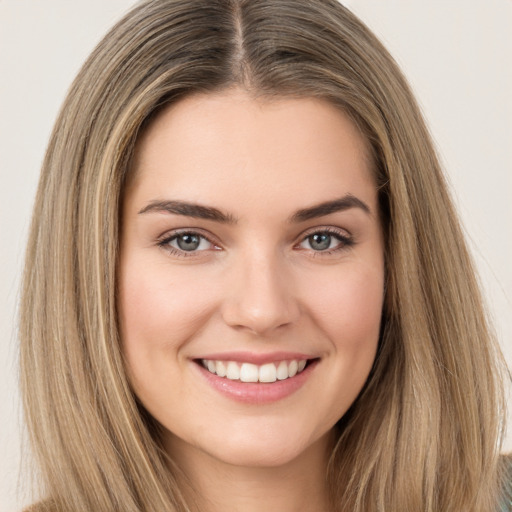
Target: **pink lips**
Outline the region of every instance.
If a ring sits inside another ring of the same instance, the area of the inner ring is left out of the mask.
[[[286,352],[263,354],[237,352],[225,353],[206,354],[198,359],[244,362],[260,365],[272,362],[276,363],[286,360],[308,360],[308,364],[304,370],[293,377],[269,383],[252,382],[248,383],[217,376],[206,369],[200,364],[194,365],[206,381],[211,387],[225,396],[239,402],[250,404],[266,404],[278,401],[289,396],[301,388],[309,378],[317,365],[319,361],[306,354]]]

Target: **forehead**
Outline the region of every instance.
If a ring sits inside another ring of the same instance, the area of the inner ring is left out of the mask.
[[[138,195],[153,199],[167,195],[203,202],[214,200],[217,191],[225,202],[237,190],[247,201],[296,197],[306,201],[310,196],[312,202],[348,193],[361,194],[375,189],[367,142],[354,122],[340,109],[325,100],[310,97],[302,98],[255,99],[242,90],[236,89],[210,94],[196,94],[167,107],[155,117],[138,140],[132,167],[134,175],[130,189]]]

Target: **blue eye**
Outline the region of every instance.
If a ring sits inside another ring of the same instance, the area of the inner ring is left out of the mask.
[[[190,253],[208,250],[214,247],[210,241],[203,236],[195,232],[182,232],[166,238],[158,243],[162,247],[177,253]]]
[[[220,248],[207,238],[199,233],[194,231],[183,231],[165,236],[162,240],[158,242],[158,245],[176,256],[191,256],[200,252],[207,251]],[[311,233],[304,238],[298,245],[301,249],[305,249],[318,254],[329,254],[352,246],[354,242],[352,238],[338,231],[324,229]]]
[[[319,251],[323,251],[331,248],[331,244],[334,238],[329,234],[325,233],[317,233],[308,237],[307,239],[312,249]]]
[[[325,252],[330,253],[330,252],[342,249],[353,244],[352,239],[338,232],[334,232],[327,230],[315,232],[307,236],[299,245],[300,248],[312,250],[316,252]]]

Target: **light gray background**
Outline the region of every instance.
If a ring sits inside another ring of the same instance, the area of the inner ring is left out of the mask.
[[[381,37],[404,70],[417,94],[438,145],[481,276],[499,337],[510,364],[512,358],[512,0],[346,0],[346,4]],[[104,33],[134,2],[130,0],[0,0],[0,512],[14,512],[31,500],[25,489],[30,458],[22,452],[22,432],[17,382],[16,307],[21,266],[30,213],[40,165],[51,128],[68,87],[81,64]],[[512,450],[512,437],[509,433],[506,450]]]

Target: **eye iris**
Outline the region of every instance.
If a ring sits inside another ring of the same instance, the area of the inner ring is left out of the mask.
[[[309,240],[311,247],[315,250],[322,251],[328,249],[330,245],[331,241],[331,236],[326,233],[317,233],[310,236]]]
[[[192,234],[182,234],[177,237],[177,244],[181,250],[188,251],[192,251],[198,248],[200,243],[200,237],[196,235]]]

